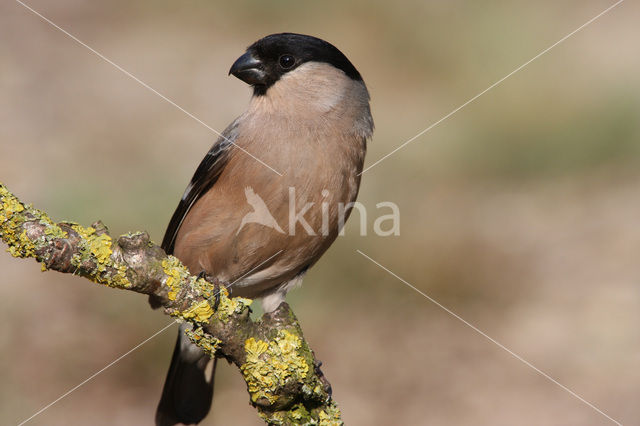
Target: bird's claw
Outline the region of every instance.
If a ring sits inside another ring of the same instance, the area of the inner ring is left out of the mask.
[[[214,312],[216,312],[219,306],[221,297],[220,294],[221,290],[219,282],[216,280],[214,280],[214,303],[213,308]]]
[[[202,270],[197,276],[197,279],[202,279],[214,285],[214,303],[212,307],[214,313],[218,309],[220,302],[220,294],[221,290],[220,286],[219,281],[212,276],[208,275],[206,271]]]

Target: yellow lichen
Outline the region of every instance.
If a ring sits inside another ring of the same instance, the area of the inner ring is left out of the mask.
[[[185,332],[192,342],[196,344],[200,347],[211,357],[215,356],[216,351],[220,345],[220,340],[206,334],[201,326],[195,328],[190,330],[186,330]]]
[[[0,225],[9,219],[10,219],[13,214],[21,212],[25,209],[24,205],[4,187],[5,186],[0,184],[0,199],[2,203],[2,207],[0,210]]]
[[[341,418],[341,414],[340,409],[336,406],[333,400],[329,405],[326,410],[322,410],[318,412],[318,426],[340,426],[344,424]]]
[[[9,245],[8,252],[15,257],[26,257],[35,255],[35,245],[31,242],[22,228],[23,219],[16,213],[20,213],[25,210],[25,206],[2,185],[0,185],[0,237]]]
[[[36,253],[36,246],[34,242],[27,237],[26,230],[23,230],[17,237],[15,240],[16,244],[9,247],[8,251],[15,257],[35,257]]]
[[[268,342],[251,337],[245,341],[246,362],[241,366],[241,370],[246,380],[252,401],[255,402],[262,398],[267,399],[271,404],[277,400],[276,392],[278,388],[284,386],[289,379],[300,381],[306,377],[309,370],[309,366],[306,360],[299,353],[302,347],[302,341],[298,336],[286,330],[280,330],[275,338]]]
[[[196,302],[192,302],[191,306],[182,311],[178,310],[174,310],[172,314],[177,317],[181,317],[186,320],[198,323],[202,323],[209,322],[211,318],[215,315],[216,319],[224,321],[230,316],[241,312],[244,308],[252,303],[251,299],[237,298],[230,299],[228,291],[225,286],[216,286],[203,278],[198,279],[190,275],[189,271],[178,259],[173,256],[169,256],[161,261],[161,265],[166,277],[164,284],[168,287],[167,298],[174,302],[185,285],[189,286],[189,293],[194,293],[200,296]],[[212,307],[217,296],[219,296],[219,304],[215,312]]]
[[[0,236],[9,246],[8,251],[15,257],[37,257],[37,249],[47,247],[55,238],[68,238],[67,233],[44,213],[30,206],[26,206],[22,203],[0,183]],[[106,234],[98,235],[93,227],[86,228],[73,223],[72,228],[81,238],[79,243],[80,253],[72,257],[72,263],[78,267],[88,260],[96,264],[95,270],[91,271],[90,278],[95,282],[121,288],[130,288],[131,284],[126,275],[127,266],[115,264],[111,259],[112,238]],[[23,227],[25,220],[39,222],[44,228],[44,235],[40,235],[37,239],[32,239]],[[43,270],[47,268],[44,262]]]
[[[261,340],[257,340],[252,337],[245,341],[245,349],[247,362],[260,362],[259,357],[268,350],[269,346],[267,342]]]
[[[47,245],[46,236],[55,234],[61,231],[47,216],[40,211],[22,203],[0,183],[0,238],[8,244],[8,252],[15,257],[36,257],[36,251],[40,245]],[[29,220],[35,219],[45,226],[45,236],[34,241],[27,234],[26,229],[22,228],[28,214]]]
[[[299,424],[304,420],[309,420],[309,413],[306,409],[303,404],[300,403],[295,406],[290,410],[290,417],[294,420]]]
[[[230,298],[228,289],[224,286],[219,286],[219,304],[216,313],[217,318],[221,320],[226,320],[230,316],[234,314],[238,314],[242,312],[244,308],[251,305],[253,301],[250,299],[239,297]]]
[[[272,412],[264,411],[260,412],[260,416],[269,424],[276,425],[288,425],[325,426],[341,426],[344,424],[341,419],[341,414],[334,401],[329,401],[325,407],[309,410],[303,403],[299,403],[290,408],[285,411],[278,411]]]
[[[215,313],[207,300],[202,300],[196,303],[195,303],[183,312],[182,316],[184,319],[191,320],[198,323],[207,323],[211,317]]]
[[[88,227],[86,228],[76,224],[71,227],[75,231],[81,236],[84,247],[82,247],[88,251],[88,253],[94,257],[97,263],[97,267],[100,272],[106,270],[107,262],[109,262],[112,251],[111,249],[112,241],[111,237],[107,234],[96,235],[96,229],[92,227]]]
[[[113,240],[107,233],[97,234],[95,228],[91,227],[86,227],[76,224],[72,224],[71,227],[81,238],[79,245],[80,253],[76,255],[72,258],[72,263],[79,267],[82,263],[87,260],[95,262],[95,268],[92,272],[90,278],[95,282],[113,287],[122,288],[131,288],[131,283],[126,275],[127,269],[125,265],[114,263],[111,258]]]
[[[123,265],[119,265],[117,268],[117,273],[112,278],[114,282],[118,287],[127,288],[131,288],[132,284],[128,278],[126,273],[127,271],[127,267]]]
[[[189,276],[184,265],[174,256],[169,256],[162,260],[162,266],[163,270],[167,277],[165,283],[165,284],[169,289],[168,296],[169,300],[174,301],[176,300],[177,295],[181,288],[180,283]]]
[[[215,295],[215,286],[210,282],[203,278],[200,278],[193,281],[193,288],[203,297],[207,299]]]

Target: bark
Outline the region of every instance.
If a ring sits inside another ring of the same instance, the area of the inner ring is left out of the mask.
[[[288,304],[284,303],[275,311],[255,321],[249,317],[251,300],[243,298],[230,298],[224,283],[212,282],[191,275],[176,257],[166,255],[162,249],[153,243],[145,232],[128,233],[114,240],[100,221],[88,227],[69,222],[56,223],[43,212],[23,203],[0,183],[0,239],[8,245],[8,250],[14,257],[32,258],[41,263],[43,270],[52,270],[79,275],[99,284],[149,295],[164,309],[165,313],[181,321],[188,321],[194,325],[188,336],[211,356],[224,358],[237,366],[245,379],[251,403],[265,422],[272,424],[341,425],[342,421],[339,409],[331,397],[330,384],[323,375],[313,352],[305,340],[300,325]]]

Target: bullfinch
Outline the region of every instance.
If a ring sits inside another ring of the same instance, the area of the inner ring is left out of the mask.
[[[162,243],[162,248],[182,261],[193,274],[205,274],[227,284],[231,295],[260,299],[265,312],[272,312],[283,302],[288,291],[300,284],[305,272],[313,265],[335,240],[349,213],[358,193],[367,142],[373,131],[368,91],[359,72],[343,53],[331,44],[316,37],[290,33],[268,35],[254,43],[232,65],[229,73],[251,86],[253,93],[247,110],[228,126],[200,163],[171,219]],[[156,425],[198,424],[211,408],[215,362],[187,339],[181,329],[156,415]],[[206,373],[209,362],[213,363],[213,372]]]

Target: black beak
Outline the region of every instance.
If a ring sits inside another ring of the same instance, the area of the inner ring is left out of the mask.
[[[262,62],[254,57],[251,53],[247,52],[237,59],[231,67],[228,73],[251,85],[260,85],[265,83],[265,78],[266,74],[263,68]]]

